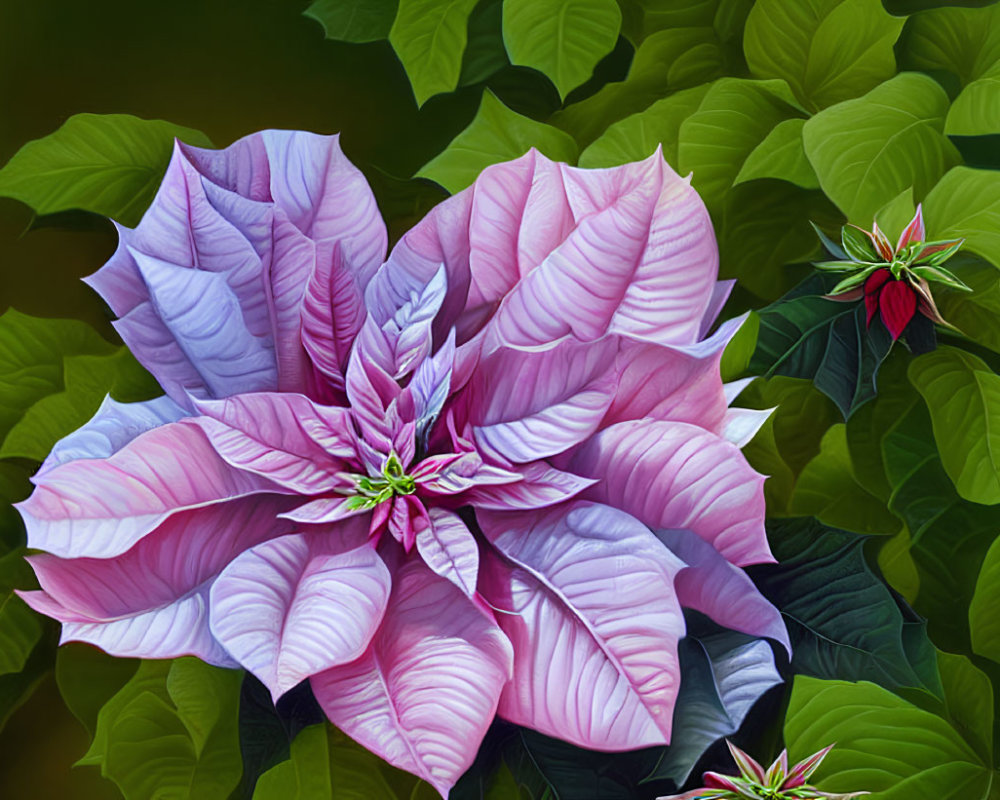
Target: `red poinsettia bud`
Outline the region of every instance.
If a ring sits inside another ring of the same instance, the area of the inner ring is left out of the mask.
[[[917,306],[917,294],[906,280],[893,280],[887,282],[882,288],[878,298],[878,303],[882,318],[894,341],[899,337],[916,312]]]
[[[870,326],[879,307],[879,296],[882,289],[886,282],[892,279],[892,273],[887,269],[879,269],[872,273],[865,282],[864,289],[864,296],[867,314],[867,324]]]

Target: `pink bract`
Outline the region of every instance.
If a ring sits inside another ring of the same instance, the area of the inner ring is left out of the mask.
[[[167,393],[155,401],[127,405],[108,400],[91,422],[59,443],[36,477],[34,494],[21,505],[41,591],[24,594],[31,606],[63,622],[63,640],[85,640],[121,657],[170,658],[190,653],[216,665],[248,668],[278,697],[306,678],[332,722],[385,759],[428,780],[444,795],[468,767],[494,714],[587,748],[617,750],[668,743],[680,677],[676,643],[686,632],[681,607],[694,608],[730,628],[788,643],[782,620],[738,567],[771,560],[764,532],[763,481],[739,452],[764,416],[727,407],[736,390],[720,382],[719,357],[742,320],[728,322],[706,338],[731,286],[717,280],[717,251],[708,215],[696,192],[657,155],[619,168],[591,171],[554,163],[536,152],[486,169],[473,186],[437,206],[386,255],[387,235],[371,190],[331,136],[267,130],[215,152],[178,144],[157,198],[136,229],[119,227],[119,250],[89,281],[115,310],[119,334]]]

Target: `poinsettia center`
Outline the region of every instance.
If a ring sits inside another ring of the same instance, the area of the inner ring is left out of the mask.
[[[412,495],[416,490],[416,480],[406,474],[401,462],[395,453],[391,453],[387,459],[382,471],[381,477],[354,476],[356,494],[348,500],[348,507],[353,510],[360,509],[370,509],[398,495]]]

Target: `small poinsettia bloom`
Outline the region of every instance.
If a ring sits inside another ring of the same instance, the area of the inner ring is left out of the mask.
[[[686,631],[681,608],[697,609],[730,629],[789,643],[781,618],[739,567],[772,560],[764,533],[763,479],[740,454],[766,414],[728,407],[743,384],[722,385],[719,358],[742,320],[729,321],[707,336],[731,286],[717,281],[717,251],[708,215],[697,193],[657,155],[620,168],[589,171],[551,162],[536,152],[486,169],[473,186],[438,205],[387,254],[387,235],[372,193],[333,136],[267,130],[215,152],[178,144],[156,200],[135,230],[119,226],[120,246],[91,282],[119,316],[115,328],[167,394],[148,403],[105,403],[92,421],[57,445],[36,476],[33,495],[21,505],[41,590],[23,595],[33,607],[63,622],[62,639],[88,641],[113,654],[151,659],[195,655],[212,664],[249,669],[277,698],[306,679],[331,722],[391,763],[424,778],[444,795],[470,764],[494,715],[592,749],[621,750],[668,743],[681,675],[676,644]]]
[[[810,798],[824,798],[828,800],[849,800],[871,793],[866,791],[859,791],[848,793],[830,793],[819,790],[806,783],[835,745],[829,746],[798,763],[789,770],[787,751],[783,751],[767,770],[750,756],[727,740],[730,752],[739,770],[739,776],[730,776],[708,771],[703,775],[704,787],[692,790],[682,794],[658,798],[658,800],[806,800]]]
[[[894,340],[898,339],[918,312],[937,324],[948,325],[937,310],[930,287],[930,283],[939,283],[951,288],[971,291],[968,287],[942,264],[959,250],[964,240],[953,240],[926,242],[922,210],[919,204],[914,217],[901,232],[895,248],[876,222],[870,232],[849,224],[842,229],[841,247],[824,238],[824,243],[840,260],[819,262],[814,265],[822,271],[848,273],[831,291],[829,298],[846,301],[864,299],[869,327],[877,313]]]

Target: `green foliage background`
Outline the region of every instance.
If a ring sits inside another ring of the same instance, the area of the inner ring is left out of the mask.
[[[756,311],[723,360],[726,379],[761,374],[739,397],[739,406],[778,409],[745,452],[766,475],[771,544],[781,563],[752,571],[760,588],[784,613],[796,646],[784,686],[769,693],[734,737],[763,760],[787,744],[794,759],[838,741],[820,774],[819,787],[832,791],[870,789],[880,799],[999,798],[996,688],[1000,675],[1000,152],[1000,4],[914,0],[321,0],[302,2],[187,0],[157,6],[108,1],[0,4],[0,306],[0,414],[0,796],[15,798],[430,798],[428,787],[380,764],[327,725],[285,726],[269,711],[260,712],[239,673],[212,669],[191,659],[136,664],[75,644],[56,650],[57,627],[29,611],[11,590],[31,586],[19,520],[8,504],[29,493],[28,477],[56,440],[89,418],[107,393],[122,401],[154,396],[159,390],[117,341],[102,301],[80,281],[112,253],[116,236],[105,215],[134,226],[158,185],[174,137],[219,147],[260,128],[280,127],[342,133],[342,147],[370,180],[394,240],[436,202],[470,184],[482,168],[535,147],[553,158],[588,167],[612,166],[661,152],[703,195],[716,227],[723,275],[740,281],[723,315]],[[852,308],[826,302],[808,263],[822,255],[811,221],[833,236],[845,222],[897,232],[922,202],[930,239],[965,238],[953,270],[975,291],[936,290],[938,305],[955,330],[938,330],[938,349],[922,355],[879,345]],[[685,779],[671,751],[596,757],[523,732],[496,730],[458,797],[649,798]],[[726,767],[717,745],[698,764]]]

